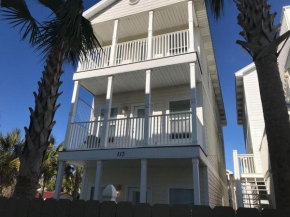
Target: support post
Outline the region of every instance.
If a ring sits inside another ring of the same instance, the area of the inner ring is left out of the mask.
[[[112,97],[113,91],[113,78],[114,77],[110,76],[108,78],[107,90],[106,99],[106,105],[104,111],[104,117],[102,130],[101,141],[100,147],[103,148],[104,148],[107,146],[108,136],[109,124],[108,122],[110,118],[111,108]]]
[[[100,194],[100,190],[102,179],[102,174],[103,166],[102,161],[97,161],[96,168],[95,187],[94,185],[94,200],[99,200]]]
[[[146,70],[146,76],[145,93],[145,112],[144,129],[144,146],[148,146],[149,144],[149,128],[150,126],[149,122],[150,114],[151,96],[151,70]]]
[[[198,144],[197,133],[197,123],[196,106],[196,66],[195,68],[196,64],[194,63],[190,63],[190,83],[191,93],[190,102],[191,106],[192,122],[191,120],[192,126],[192,143],[193,145],[197,145]]]
[[[85,167],[83,167],[82,176],[82,182],[81,186],[80,199],[83,200],[84,198],[84,191],[86,179],[86,174],[87,168]]]
[[[203,178],[204,194],[204,205],[210,206],[209,205],[209,186],[208,179],[209,181],[208,176],[208,168],[209,167],[205,166],[203,168],[202,166]]]
[[[152,59],[153,51],[153,27],[154,17],[154,13],[155,12],[151,11],[149,13],[149,19],[148,36],[148,45],[147,60],[148,60]]]
[[[80,89],[79,81],[75,81],[74,83],[74,87],[73,92],[71,103],[69,115],[66,132],[64,144],[64,149],[68,149],[69,148],[70,136],[71,138],[72,124],[73,122],[75,117],[77,104],[77,100],[79,95],[79,87]]]
[[[233,153],[234,170],[235,181],[236,191],[237,208],[242,207],[243,207],[243,198],[241,184],[240,175],[239,162],[237,150],[234,150]]]
[[[109,64],[110,66],[115,65],[116,52],[118,37],[118,28],[119,20],[115,20],[114,25],[114,27],[112,39],[111,51]]]
[[[147,159],[142,159],[141,162],[141,174],[140,191],[140,203],[146,203],[147,189]]]
[[[194,205],[200,205],[200,190],[199,173],[199,159],[197,158],[193,158],[192,160],[193,176],[193,180],[194,196]]]
[[[193,3],[192,1],[188,1],[188,16],[189,32],[189,52],[193,52],[194,50],[194,18]]]
[[[60,195],[62,186],[62,184],[64,173],[66,162],[64,161],[59,161],[58,170],[56,182],[54,196],[55,199],[58,200],[60,199]]]

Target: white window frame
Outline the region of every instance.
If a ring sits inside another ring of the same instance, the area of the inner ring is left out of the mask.
[[[193,199],[194,197],[194,193],[195,191],[193,187],[191,185],[191,187],[188,185],[183,186],[185,187],[180,187],[180,185],[178,186],[176,186],[172,185],[174,186],[169,186],[167,189],[168,200],[167,201],[170,206],[170,190],[172,189],[187,190],[192,190],[193,192]]]
[[[171,99],[167,101],[167,106],[166,115],[168,115],[168,118],[166,118],[166,134],[168,134],[169,138],[169,140],[173,141],[173,143],[176,143],[175,140],[179,140],[179,138],[174,138],[173,140],[170,135],[172,134],[171,129],[171,121],[168,124],[169,119],[169,115],[172,114],[177,114],[188,113],[189,115],[189,127],[190,129],[192,119],[190,118],[191,106],[190,107],[189,111],[185,112],[170,112],[170,103],[173,102],[184,101],[189,100],[189,104],[190,102],[190,98],[188,97],[180,97],[182,98]],[[192,133],[191,130],[188,130],[188,133]],[[181,140],[184,139],[190,139],[188,138],[181,138]],[[174,119],[170,119],[172,120]]]

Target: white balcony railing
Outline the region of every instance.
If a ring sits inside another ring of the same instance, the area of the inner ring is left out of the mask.
[[[111,50],[111,46],[105,46],[107,47],[102,47],[102,49],[98,48],[95,52],[94,58],[90,58],[90,57],[85,61],[79,64],[77,71],[84,71],[94,69],[103,68],[109,66],[110,56]]]
[[[147,54],[147,39],[141,39],[139,40],[131,41],[123,43],[117,44],[116,54],[115,61],[115,65],[119,65],[131,63],[136,62],[140,62],[146,60]]]
[[[171,56],[184,54],[188,52],[189,44],[189,30],[183,30],[176,32],[155,36],[153,37],[152,58],[154,59],[166,57]],[[116,51],[114,59],[113,66],[117,65],[121,65],[130,63],[139,62],[147,60],[148,44],[148,39],[146,38],[136,40],[117,44]],[[107,46],[100,49],[96,49],[96,53],[95,58],[90,58],[85,61],[80,63],[77,71],[84,71],[102,68],[110,66],[109,62],[111,53],[111,46]]]
[[[153,58],[162,58],[162,57],[178,55],[183,54],[188,52],[189,44],[189,31],[187,30],[182,30],[184,31],[180,31],[162,35],[157,36],[153,37]]]
[[[191,113],[180,113],[178,114],[168,114],[164,115],[150,116],[149,121],[149,145],[153,146],[160,145],[191,145],[192,127],[191,123],[192,119]],[[108,131],[107,146],[104,148],[131,147],[142,146],[144,141],[144,129],[145,119],[138,117],[130,117],[132,118],[113,119],[109,120],[109,127]],[[76,149],[91,149],[100,148],[100,144],[101,140],[103,121],[92,121],[90,122],[78,122],[72,123],[72,127],[70,139],[67,149],[71,150]],[[203,127],[198,120],[197,132],[201,132],[203,136]],[[201,144],[202,148],[205,144]],[[200,141],[204,143],[204,140]]]
[[[240,154],[239,156],[238,154],[239,162],[240,173],[255,173],[255,172],[254,155],[250,154]]]

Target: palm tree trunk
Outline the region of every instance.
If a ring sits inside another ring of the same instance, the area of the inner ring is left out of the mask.
[[[266,132],[268,141],[269,151],[271,166],[271,171],[273,175],[273,179],[275,191],[276,202],[277,208],[283,208],[290,207],[290,131],[289,118],[283,90],[278,67],[276,54],[270,54],[263,58],[255,61],[259,80],[259,84],[264,115]]]
[[[280,26],[274,26],[274,19],[278,13],[271,14],[270,10],[271,8],[267,0],[236,0],[237,7],[240,12],[238,16],[238,24],[243,28],[243,32],[240,33],[246,41],[238,41],[236,42],[246,49],[252,56],[256,66],[258,77],[266,131],[268,142],[271,168],[275,193],[276,205],[278,209],[289,209],[290,203],[290,129],[289,118],[277,62],[278,53],[276,48],[290,35],[290,31],[277,38],[278,31]]]
[[[49,138],[53,127],[55,123],[53,120],[56,110],[61,105],[56,105],[56,101],[61,94],[57,92],[61,84],[60,78],[63,73],[62,69],[62,52],[58,49],[54,49],[49,56],[46,62],[41,80],[38,83],[39,88],[37,93],[34,92],[35,102],[35,109],[29,108],[31,115],[29,129],[25,128],[25,145],[23,150],[17,149],[17,153],[20,160],[20,169],[14,193],[14,196],[32,198],[34,197],[39,183],[40,169],[47,148],[49,144]]]

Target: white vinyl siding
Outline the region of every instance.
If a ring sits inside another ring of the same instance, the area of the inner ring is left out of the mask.
[[[243,79],[244,79],[245,96],[246,109],[247,121],[246,120],[247,127],[247,138],[248,147],[247,151],[252,151],[254,155],[256,171],[258,173],[262,173],[261,155],[259,150],[262,140],[265,126],[264,121],[262,105],[260,97],[260,92],[258,82],[257,71],[253,71],[246,74]]]
[[[147,187],[151,189],[151,196],[150,200],[152,204],[169,204],[170,189],[193,189],[193,181],[192,168],[191,166],[185,167],[177,167],[148,167],[147,172]],[[121,185],[122,187],[120,197],[117,198],[117,202],[122,201],[126,201],[128,196],[128,192],[127,191],[129,187],[140,187],[140,167],[127,167],[109,166],[111,167],[104,166],[103,171],[102,188],[112,183],[115,187]],[[91,167],[87,169],[85,181],[84,194],[84,200],[89,200],[90,198],[91,187],[95,186],[94,185],[95,175],[95,168]],[[205,205],[204,204],[204,190],[205,189],[201,188],[201,204]],[[202,183],[203,178],[203,174],[201,172],[200,177]]]
[[[190,89],[189,85],[182,85],[178,86],[166,88],[152,89],[151,98],[152,107],[151,110],[153,115],[160,115],[164,114],[169,113],[169,102],[179,100],[185,100],[190,98]],[[133,115],[132,106],[140,105],[144,105],[145,101],[145,91],[137,91],[135,92],[129,92],[119,93],[113,94],[112,101],[112,108],[118,107],[120,109],[126,106],[127,110],[125,114],[119,113],[116,118],[124,118]],[[96,109],[95,113],[99,113],[98,111],[105,106],[105,102],[106,100],[104,95],[100,96],[95,96],[94,102],[95,102],[94,108]]]
[[[98,14],[96,18],[92,20],[92,23],[98,22],[98,23],[119,18],[136,14],[152,10],[166,6],[174,4],[179,2],[183,2],[185,0],[161,0],[155,1],[157,0],[140,0],[137,4],[133,5],[129,5],[129,0],[118,0],[113,4]]]

